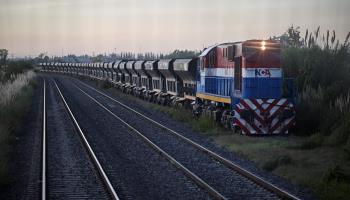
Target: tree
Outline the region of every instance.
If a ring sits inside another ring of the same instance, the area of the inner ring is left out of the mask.
[[[300,27],[294,27],[293,25],[289,27],[285,33],[280,36],[274,36],[269,38],[272,40],[276,40],[280,41],[283,47],[296,47],[298,48],[303,46],[303,38],[301,38],[300,31]],[[305,40],[304,43],[305,45]]]
[[[6,60],[8,55],[8,50],[6,49],[0,49],[0,66],[5,65],[6,64]]]

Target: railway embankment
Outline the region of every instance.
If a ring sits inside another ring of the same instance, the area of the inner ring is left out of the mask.
[[[35,74],[33,71],[27,70],[32,67],[27,62],[13,62],[6,66],[2,66],[0,70],[0,146],[0,180],[1,190],[4,190],[10,189],[16,178],[12,176],[15,172],[11,169],[21,163],[27,166],[27,164],[22,163],[24,157],[20,157],[26,149],[22,147],[20,147],[27,136],[22,134],[24,128],[26,123],[28,114],[32,109],[33,105],[32,102],[34,94],[34,91],[37,86],[35,78]],[[17,172],[19,178],[23,175],[18,170]],[[24,151],[18,152],[21,148]],[[18,181],[19,184],[22,181]],[[3,191],[0,192],[3,195]]]

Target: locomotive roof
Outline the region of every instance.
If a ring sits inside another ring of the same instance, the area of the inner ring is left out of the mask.
[[[206,56],[211,50],[218,46],[219,45],[212,45],[214,46],[210,46],[203,51],[199,56],[200,57]]]
[[[240,42],[230,42],[228,43],[223,43],[210,46],[203,51],[199,56],[199,57],[203,57],[207,55],[210,51],[216,47],[223,45],[231,45],[239,43],[242,43]]]

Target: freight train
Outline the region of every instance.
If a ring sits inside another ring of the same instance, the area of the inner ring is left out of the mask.
[[[39,64],[43,71],[56,72],[89,77],[102,80],[107,80],[122,91],[159,104],[180,107],[191,108],[195,117],[205,113],[228,128],[232,128],[235,132],[250,135],[287,134],[295,123],[294,92],[291,80],[284,79],[281,67],[281,46],[279,42],[270,40],[248,40],[243,42],[225,43],[211,46],[203,50],[201,54],[197,57],[189,59],[130,60],[119,60],[111,62],[87,63],[66,63],[52,62]]]

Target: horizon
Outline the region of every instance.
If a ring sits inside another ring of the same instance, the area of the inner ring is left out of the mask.
[[[350,30],[349,14],[350,2],[346,0],[312,0],[308,1],[294,0],[279,1],[269,0],[261,1],[257,0],[239,1],[221,0],[217,1],[201,0],[190,1],[180,0],[175,1],[165,0],[139,1],[105,0],[101,1],[91,0],[79,0],[75,1],[63,0],[58,1],[36,0],[0,0],[2,5],[0,9],[0,48],[9,49],[9,55],[16,57],[23,57],[28,56],[35,57],[41,53],[47,52],[48,56],[64,56],[69,54],[80,55],[106,54],[123,52],[146,53],[144,52],[167,53],[177,49],[201,50],[205,47],[223,42],[248,40],[249,39],[267,39],[272,36],[280,36],[292,25],[300,27],[302,37],[307,29],[313,32],[320,26],[321,37],[328,30],[335,30],[338,39],[342,42]]]

